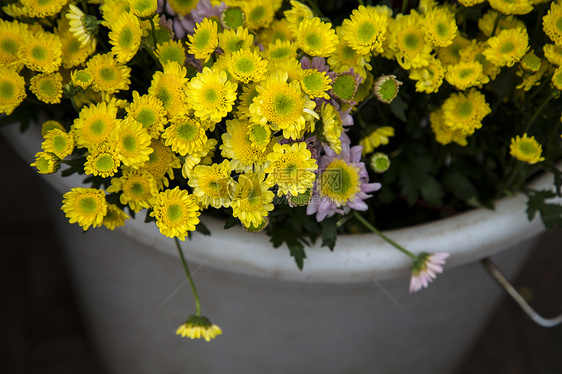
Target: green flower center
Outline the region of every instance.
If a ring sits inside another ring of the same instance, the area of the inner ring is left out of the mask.
[[[305,41],[308,46],[313,49],[318,49],[321,47],[322,43],[322,39],[318,34],[314,33],[310,33],[305,37]]]
[[[114,160],[112,156],[108,154],[103,154],[99,156],[98,156],[95,162],[95,167],[99,170],[103,172],[111,171],[114,168],[115,164]]]
[[[184,64],[185,60],[185,56],[181,50],[175,47],[170,47],[161,51],[160,55],[160,59],[164,65],[169,62],[171,61],[178,62],[181,66]]]
[[[219,96],[218,91],[214,88],[209,88],[204,91],[204,95],[203,96],[206,103],[207,104],[214,105],[218,102]]]
[[[148,128],[149,127],[155,123],[157,119],[157,115],[156,114],[152,109],[148,108],[142,108],[136,116],[135,119],[142,124],[144,128]]]
[[[15,95],[16,88],[15,85],[11,82],[7,82],[5,81],[0,83],[0,98],[5,100],[9,100],[13,98]]]
[[[75,54],[79,52],[81,47],[81,43],[77,40],[75,39],[73,39],[68,43],[66,51],[71,54]]]
[[[168,108],[172,100],[172,95],[165,86],[160,86],[158,89],[157,94],[157,98],[161,100],[165,108]]]
[[[52,137],[52,146],[54,151],[56,152],[60,152],[66,149],[67,145],[67,141],[65,137],[60,135],[59,135]]]
[[[98,205],[95,198],[90,197],[85,197],[79,200],[79,209],[82,211],[80,212],[86,214],[90,214],[95,213],[98,209]]]
[[[111,68],[107,67],[105,67],[100,70],[100,75],[102,79],[108,82],[113,81],[114,81],[116,77],[115,70]]]
[[[238,7],[229,7],[223,12],[222,17],[223,22],[228,28],[232,29],[236,29],[244,24],[244,14],[242,10]]]
[[[45,80],[43,80],[39,83],[38,88],[38,89],[43,96],[47,97],[51,97],[55,96],[57,92],[57,88],[54,81],[49,79]]]
[[[310,92],[317,92],[321,91],[324,86],[324,81],[323,76],[321,73],[317,72],[312,72],[314,73],[306,74],[302,79],[302,81],[306,89]]]
[[[32,58],[36,59],[34,60],[42,61],[46,59],[48,55],[48,51],[42,46],[36,46],[32,48],[31,53]]]
[[[168,220],[173,222],[177,221],[181,219],[183,215],[183,211],[181,206],[177,204],[172,204],[167,207],[166,212],[166,213]]]
[[[105,131],[106,127],[106,125],[104,121],[99,119],[94,121],[93,121],[89,127],[91,133],[95,135],[100,135]]]
[[[137,150],[137,137],[131,134],[128,134],[124,136],[122,140],[122,144],[124,149],[129,152],[133,152]]]
[[[449,27],[444,23],[438,23],[435,27],[436,34],[441,37],[443,38],[449,35]]]
[[[359,175],[355,168],[347,164],[342,160],[333,160],[328,166],[321,175],[321,186],[320,186],[322,194],[334,199],[337,203],[342,204],[353,198],[360,188],[359,185]]]
[[[343,74],[338,76],[337,76],[333,82],[332,87],[332,91],[340,98],[345,101],[350,101],[354,97],[356,89],[356,83],[355,78],[347,74]]]
[[[354,61],[355,61],[356,55],[356,53],[354,49],[347,45],[348,46],[343,47],[341,51],[342,57],[347,60]]]
[[[538,150],[534,143],[529,141],[522,140],[519,144],[518,147],[519,151],[527,156],[537,154]]]
[[[270,52],[270,57],[274,59],[281,59],[286,57],[290,55],[291,49],[290,47],[280,47]]]
[[[421,41],[417,34],[409,33],[405,35],[404,40],[404,44],[408,50],[416,50],[420,47]]]
[[[247,57],[242,57],[236,61],[236,69],[240,72],[244,74],[248,74],[253,72],[255,70],[255,66],[254,62],[251,58]]]
[[[15,41],[11,39],[6,39],[2,41],[1,46],[2,50],[8,54],[16,54],[18,49],[18,43]]]
[[[471,68],[464,68],[466,69],[461,69],[458,74],[459,78],[463,79],[467,79],[468,78],[475,73],[473,69]]]
[[[139,182],[134,182],[130,189],[131,194],[135,195],[136,196],[143,196],[145,192],[145,189],[143,184]]]
[[[36,161],[37,169],[41,172],[46,173],[50,171],[51,171],[51,164],[50,160],[43,157],[41,157]]]
[[[243,47],[244,43],[243,39],[233,38],[227,42],[227,46],[228,52],[235,52],[239,50]]]
[[[393,99],[396,95],[398,90],[398,86],[396,84],[393,79],[387,79],[380,87],[379,93],[383,98],[385,100],[389,100]]]
[[[123,48],[129,48],[133,45],[134,39],[134,34],[130,27],[126,27],[121,30],[121,31],[119,35],[118,40],[119,45]]]
[[[252,125],[249,132],[250,139],[254,142],[260,145],[267,144],[269,141],[269,132],[263,127],[259,125]]]
[[[370,43],[376,34],[377,30],[377,28],[373,23],[373,22],[368,21],[364,21],[358,26],[357,31],[357,37],[360,42],[365,44]]]
[[[459,104],[459,105],[457,109],[457,112],[460,117],[467,118],[471,116],[473,112],[474,108],[472,103],[469,101],[464,101]]]
[[[264,6],[258,6],[251,10],[249,17],[250,20],[255,23],[262,19],[265,16],[266,12]]]
[[[282,116],[286,116],[290,114],[295,106],[295,103],[292,97],[282,93],[275,96],[273,104],[274,105],[274,109],[276,113]]]
[[[515,48],[515,45],[511,42],[509,41],[505,43],[500,47],[500,53],[505,54],[512,52]]]
[[[204,29],[197,32],[194,39],[195,43],[194,43],[197,48],[202,49],[206,48],[209,43],[211,36],[210,30]]]
[[[91,82],[92,78],[92,76],[88,73],[86,71],[82,70],[83,71],[78,71],[75,76],[76,81],[79,82],[87,83]]]
[[[177,127],[176,133],[178,137],[182,140],[187,141],[193,141],[198,133],[198,129],[197,126],[191,123],[183,123]]]

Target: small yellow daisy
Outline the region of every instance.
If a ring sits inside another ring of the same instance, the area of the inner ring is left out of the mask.
[[[269,44],[263,54],[268,60],[277,60],[292,59],[296,59],[297,55],[297,47],[293,42],[288,40],[286,41],[277,40],[274,44]]]
[[[117,153],[113,145],[108,143],[104,143],[94,149],[93,149],[87,157],[84,166],[84,172],[88,175],[99,176],[103,178],[111,177],[117,173],[120,165],[119,155]]]
[[[18,51],[24,42],[24,36],[29,32],[26,24],[15,21],[9,22],[0,18],[0,66],[10,66],[13,70],[20,71],[24,64],[18,59]]]
[[[188,35],[188,53],[195,55],[195,58],[203,60],[207,62],[212,54],[216,49],[218,45],[218,34],[216,22],[206,17],[202,22],[196,25],[193,35]]]
[[[119,159],[124,165],[133,168],[138,168],[144,165],[149,159],[149,155],[154,151],[150,147],[151,137],[140,122],[135,121],[129,118],[122,121],[120,123],[110,136],[109,140],[114,146]]]
[[[389,137],[393,137],[395,134],[394,128],[388,126],[384,126],[376,129],[370,133],[358,143],[363,147],[362,152],[363,156],[364,155],[372,153],[375,149],[382,145],[385,145],[389,143]]]
[[[182,167],[180,160],[170,148],[165,146],[162,141],[156,139],[152,139],[150,147],[154,150],[149,156],[149,160],[143,165],[142,169],[151,173],[155,180],[159,189],[162,189],[169,186],[169,180],[174,180],[174,169],[178,169]]]
[[[491,112],[490,105],[486,103],[485,96],[477,90],[473,88],[466,93],[454,93],[442,104],[444,124],[452,130],[459,130],[465,135],[471,135],[477,129],[481,128],[483,118]]]
[[[549,10],[543,18],[543,30],[556,45],[562,46],[562,5],[553,1]]]
[[[239,218],[243,225],[248,228],[261,226],[264,221],[267,217],[269,212],[274,209],[272,202],[275,195],[269,190],[270,186],[265,180],[265,173],[246,173],[240,175],[234,187],[233,196],[231,205],[233,210],[233,217]]]
[[[454,13],[445,7],[436,7],[425,14],[423,22],[426,40],[430,41],[435,47],[445,47],[453,43],[453,40],[457,34],[458,28],[456,22]]]
[[[503,30],[496,36],[488,39],[488,48],[483,51],[484,56],[491,62],[499,67],[506,66],[510,67],[523,58],[529,49],[529,42],[527,33],[525,29],[516,28],[514,29]]]
[[[489,0],[488,2],[492,8],[504,14],[510,15],[514,14],[518,15],[529,14],[533,9],[533,0]]]
[[[97,90],[109,93],[114,93],[123,90],[127,90],[129,89],[131,69],[128,65],[118,63],[118,62],[111,53],[94,55],[86,64],[88,71],[92,76],[93,87]]]
[[[327,76],[326,72],[320,72],[315,69],[306,69],[303,74],[300,80],[301,87],[306,94],[308,94],[311,99],[317,98],[323,98],[327,100],[329,99],[329,95],[327,93],[331,88],[332,79]]]
[[[360,5],[357,9],[353,10],[350,19],[345,19],[342,24],[342,38],[346,40],[349,46],[355,50],[361,55],[365,55],[369,53],[383,53],[382,45],[385,39],[388,25],[387,17],[376,11],[374,7],[367,7]]]
[[[289,23],[287,19],[283,18],[284,19],[276,19],[266,28],[260,31],[260,35],[259,36],[261,44],[264,45],[274,44],[278,41],[289,41],[293,40],[293,34],[289,27]]]
[[[56,72],[57,73],[45,74],[40,74],[33,76],[30,80],[30,89],[40,101],[50,104],[55,104],[60,103],[62,95],[62,77],[60,73]]]
[[[181,240],[184,241],[189,232],[194,231],[199,221],[200,212],[194,195],[190,194],[185,190],[181,190],[178,186],[173,189],[168,189],[158,194],[153,210],[150,215],[156,218],[156,224],[162,234],[168,237],[176,237]]]
[[[251,1],[247,1],[240,3],[243,9],[245,14],[245,18],[246,26],[249,30],[257,30],[261,28],[266,28],[273,20],[276,11],[278,7],[276,6],[275,2],[268,0],[253,0]]]
[[[206,317],[198,315],[192,315],[181,325],[177,328],[176,334],[183,337],[187,337],[191,339],[195,339],[204,338],[208,342],[212,339],[223,333],[219,326],[211,323]]]
[[[416,81],[416,91],[419,92],[433,93],[437,92],[442,85],[446,70],[438,59],[433,57],[429,59],[429,64],[423,67],[411,69],[409,73],[409,78]]]
[[[197,198],[198,202],[206,209],[210,204],[213,208],[230,207],[234,181],[231,176],[231,168],[229,164],[229,160],[225,160],[220,164],[213,164],[209,166],[205,165],[199,165],[194,168],[190,174],[190,178],[188,182],[189,186],[193,188],[193,193]]]
[[[333,28],[331,23],[322,22],[317,16],[313,18],[304,18],[298,27],[295,45],[305,53],[311,56],[328,56],[335,51],[338,41],[338,37]]]
[[[542,147],[536,140],[533,136],[529,137],[526,133],[521,137],[517,136],[511,140],[510,150],[510,154],[518,160],[525,162],[529,164],[534,164],[539,162],[544,161],[545,157],[541,157]]]
[[[162,135],[162,137],[165,141],[165,145],[170,147],[173,151],[178,153],[183,156],[204,150],[203,149],[207,141],[207,136],[203,127],[198,121],[185,115],[178,115],[170,120],[170,125],[166,129]]]
[[[185,113],[189,108],[185,91],[188,80],[186,76],[187,72],[186,68],[175,63],[171,62],[163,66],[163,71],[156,71],[153,75],[151,85],[148,90],[148,93],[161,101],[169,119],[179,114]]]
[[[219,33],[218,38],[218,46],[224,51],[225,55],[241,50],[248,50],[253,48],[254,44],[254,35],[249,32],[247,28],[243,27],[239,27],[235,29],[226,29]]]
[[[288,23],[287,26],[294,36],[298,35],[297,34],[297,29],[304,19],[314,17],[312,10],[307,6],[298,1],[294,0],[290,0],[291,9],[284,11],[284,16]]]
[[[61,64],[62,44],[59,36],[47,32],[42,31],[35,33],[26,33],[24,36],[24,43],[19,48],[17,54],[20,61],[31,70],[47,73],[55,72]]]
[[[25,84],[24,78],[14,71],[5,67],[0,66],[0,112],[9,115],[15,110],[24,99],[26,97]]]
[[[71,133],[67,133],[66,131],[56,128],[54,128],[46,133],[44,136],[44,140],[41,147],[44,151],[55,154],[58,158],[63,159],[72,153],[74,146],[74,139]]]
[[[361,77],[366,78],[367,74],[367,70],[372,70],[372,66],[370,64],[371,55],[362,55],[357,53],[342,36],[343,32],[341,26],[335,28],[337,33],[340,37],[336,49],[327,59],[329,65],[332,71],[339,73],[345,72],[353,68]]]
[[[72,127],[72,131],[75,139],[76,145],[81,148],[86,148],[93,150],[109,139],[109,136],[117,126],[119,122],[116,118],[117,114],[117,106],[103,102],[99,104],[83,107],[79,113],[79,117],[75,119]]]
[[[163,66],[172,61],[177,63],[181,66],[185,64],[186,58],[186,52],[182,42],[178,40],[170,40],[158,45],[155,53],[159,60],[162,65]]]
[[[142,34],[139,18],[130,12],[124,12],[119,16],[115,22],[110,25],[109,41],[113,46],[112,51],[118,63],[127,63],[135,56],[140,46]]]
[[[296,142],[290,145],[286,144],[282,145],[278,143],[274,145],[273,150],[267,157],[270,165],[265,168],[265,172],[268,173],[266,183],[278,185],[277,195],[280,196],[289,193],[294,196],[305,192],[312,187],[316,177],[315,171],[317,170],[318,166],[315,160],[311,158],[311,154],[305,142]]]
[[[426,41],[425,35],[423,30],[421,16],[415,12],[402,17],[394,21],[390,26],[389,43],[389,47],[395,52],[396,60],[404,69],[408,70],[412,68],[416,68],[428,65],[432,50],[432,45]]]
[[[243,49],[242,50],[236,51],[230,54],[227,61],[228,69],[231,74],[235,79],[244,83],[254,82],[258,82],[262,80],[267,70],[267,66],[268,62],[260,57],[257,52],[249,50]]]
[[[139,122],[142,126],[152,138],[158,138],[164,130],[164,126],[168,123],[165,110],[161,101],[152,95],[148,94],[142,96],[141,97],[137,91],[133,91],[133,100],[130,105],[126,107],[127,117]]]
[[[145,20],[151,18],[157,12],[158,4],[158,0],[130,0],[130,8],[132,13],[139,18]]]
[[[156,202],[156,198],[158,194],[158,186],[154,177],[149,171],[141,169],[125,168],[121,177],[111,179],[111,185],[107,189],[107,193],[116,193],[122,191],[120,195],[120,202],[124,205],[128,205],[131,210],[136,213],[146,208],[149,209],[153,207]]]
[[[238,85],[229,81],[225,72],[215,73],[210,68],[205,67],[201,73],[197,73],[196,77],[192,78],[188,85],[188,100],[195,111],[195,115],[202,121],[209,119],[215,122],[219,122],[231,111],[236,99],[236,92]]]
[[[114,204],[108,204],[106,214],[103,218],[102,223],[103,226],[110,230],[113,230],[118,227],[124,226],[126,220],[130,218],[121,208]]]
[[[447,70],[445,77],[448,83],[461,90],[464,90],[470,87],[477,86],[481,86],[489,82],[489,78],[483,74],[483,69],[481,64],[476,61],[463,61],[457,64],[447,66]]]
[[[554,44],[545,44],[543,47],[544,57],[552,64],[558,66],[562,65],[562,46],[558,46]]]
[[[98,227],[102,224],[103,218],[106,214],[107,210],[107,204],[104,191],[92,188],[82,188],[78,187],[72,189],[63,195],[63,202],[62,209],[70,223],[77,223],[86,231],[90,226],[94,227]]]
[[[21,5],[29,11],[29,18],[42,18],[49,17],[55,15],[61,11],[63,7],[67,4],[68,0],[20,0]]]

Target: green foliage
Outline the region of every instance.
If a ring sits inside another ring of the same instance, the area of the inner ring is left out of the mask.
[[[555,192],[551,191],[543,191],[529,190],[526,192],[529,199],[528,204],[527,213],[529,220],[532,220],[538,212],[546,228],[548,229],[562,226],[562,205],[549,202],[548,200],[557,196]]]

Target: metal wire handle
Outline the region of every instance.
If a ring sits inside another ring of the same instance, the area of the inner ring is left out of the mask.
[[[525,300],[517,291],[504,275],[489,258],[485,258],[480,261],[490,274],[504,289],[519,305],[523,310],[534,322],[543,327],[553,327],[562,323],[562,314],[559,315],[553,318],[545,318],[538,314]]]

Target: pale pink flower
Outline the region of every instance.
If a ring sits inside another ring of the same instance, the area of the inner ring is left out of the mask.
[[[433,254],[425,253],[421,253],[414,262],[412,266],[412,273],[410,281],[410,287],[409,289],[410,293],[416,292],[427,287],[437,275],[443,272],[443,265],[450,254],[445,252],[439,252]]]

